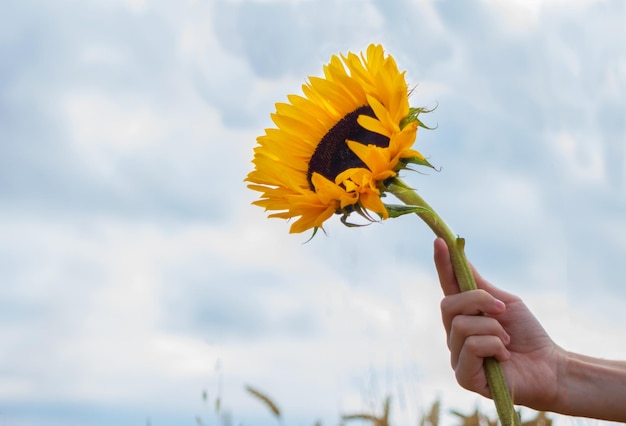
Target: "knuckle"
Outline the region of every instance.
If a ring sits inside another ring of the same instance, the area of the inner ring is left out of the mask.
[[[482,289],[477,289],[476,291],[475,289],[477,301],[482,304],[486,303],[490,303],[496,298],[486,291]]]
[[[452,297],[450,296],[446,296],[441,300],[440,305],[441,310],[444,314],[448,313],[451,309],[452,301]]]
[[[465,339],[464,349],[470,353],[475,355],[481,352],[484,348],[484,339],[477,336],[470,336]]]
[[[469,317],[464,315],[458,315],[452,319],[451,324],[451,329],[454,334],[459,336],[466,337],[470,336],[472,333],[472,323],[474,319],[473,317]]]

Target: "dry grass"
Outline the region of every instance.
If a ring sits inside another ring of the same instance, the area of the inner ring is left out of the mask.
[[[280,410],[277,405],[270,397],[258,390],[250,386],[246,386],[246,391],[256,398],[269,408],[270,410],[277,419],[280,419],[281,414]]]
[[[342,415],[339,425],[344,426],[348,422],[355,420],[363,422],[368,422],[373,426],[391,426],[390,417],[391,398],[388,397],[383,401],[381,414],[362,412],[351,414]],[[457,426],[496,426],[499,424],[496,418],[490,418],[486,415],[475,409],[473,413],[467,415],[454,410],[448,412],[458,418]],[[275,419],[280,423],[281,421],[281,411],[277,403],[265,393],[251,386],[244,387],[248,393],[268,408]],[[428,412],[422,415],[418,422],[419,426],[439,426],[441,417],[441,404],[438,399],[432,405]],[[522,426],[552,426],[552,421],[545,412],[538,412],[533,419],[523,421]],[[228,416],[221,415],[220,426],[231,426],[233,420]],[[216,410],[216,414],[220,414],[220,399],[217,397],[215,406]],[[198,426],[204,426],[202,421],[198,416],[197,421]],[[207,397],[206,392],[203,392],[203,399],[207,403]],[[313,426],[322,426],[321,422],[317,421]]]
[[[342,424],[348,421],[357,420],[370,422],[374,426],[391,426],[389,420],[390,412],[391,398],[389,396],[383,401],[382,412],[379,416],[374,413],[360,413],[344,415],[341,418]],[[498,426],[498,419],[491,419],[477,409],[472,414],[466,415],[454,410],[450,412],[459,419],[458,426]],[[419,426],[439,426],[441,405],[439,401],[435,401],[431,407],[430,411],[420,419]],[[266,405],[273,413],[278,420],[280,417],[280,411],[275,403],[266,395],[248,386],[247,391]],[[522,422],[523,426],[552,426],[552,420],[548,418],[546,412],[539,412],[534,419]],[[317,422],[314,426],[321,426],[321,422]]]

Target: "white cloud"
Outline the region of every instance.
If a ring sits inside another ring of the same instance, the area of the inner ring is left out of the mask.
[[[111,155],[117,156],[138,147],[143,149],[148,145],[157,141],[158,136],[162,134],[167,124],[160,120],[149,105],[137,105],[138,100],[131,97],[123,97],[113,100],[107,94],[83,93],[68,94],[65,107],[69,121],[68,126],[73,132],[72,142],[81,150],[100,149],[109,147],[115,150]],[[101,157],[103,152],[98,152],[89,156]]]
[[[562,168],[568,179],[575,180],[579,180],[584,183],[601,184],[605,184],[607,177],[606,167],[604,163],[605,154],[602,145],[589,143],[590,138],[583,135],[575,136],[565,130],[554,135],[546,136],[548,146],[555,150],[554,156],[560,159],[558,167]]]

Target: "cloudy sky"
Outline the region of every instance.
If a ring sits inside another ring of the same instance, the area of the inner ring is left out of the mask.
[[[282,407],[285,425],[337,424],[341,414],[378,409],[386,394],[393,397],[393,424],[412,425],[437,397],[445,408],[471,412],[476,405],[492,411],[491,403],[462,389],[454,382],[439,316],[440,293],[432,263],[432,234],[416,217],[406,217],[351,230],[332,219],[324,236],[288,235],[289,225],[250,205],[256,196],[242,181],[251,168],[252,150],[276,103],[299,91],[307,76],[317,75],[333,53],[362,50],[370,43],[382,43],[414,86],[413,106],[439,106],[425,121],[439,128],[419,133],[416,145],[440,171],[404,175],[467,242],[468,256],[490,281],[523,297],[555,340],[567,349],[608,358],[626,358],[626,299],[622,269],[626,253],[626,15],[623,1],[540,1],[473,0],[464,2],[407,0],[317,1],[136,0],[44,1],[1,2],[0,8],[0,425],[172,425],[219,424],[215,400],[236,425],[276,425],[267,408],[244,392],[246,383],[263,390]],[[556,424],[594,424],[558,416]]]

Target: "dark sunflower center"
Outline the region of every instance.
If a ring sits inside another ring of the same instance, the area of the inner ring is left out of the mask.
[[[307,178],[310,188],[315,190],[311,180],[314,171],[332,181],[342,172],[350,168],[365,167],[364,163],[348,147],[346,140],[352,140],[367,145],[372,144],[381,147],[389,147],[389,138],[364,128],[356,122],[359,115],[376,116],[370,106],[362,106],[345,116],[326,133],[316,148],[309,162],[307,173]]]

